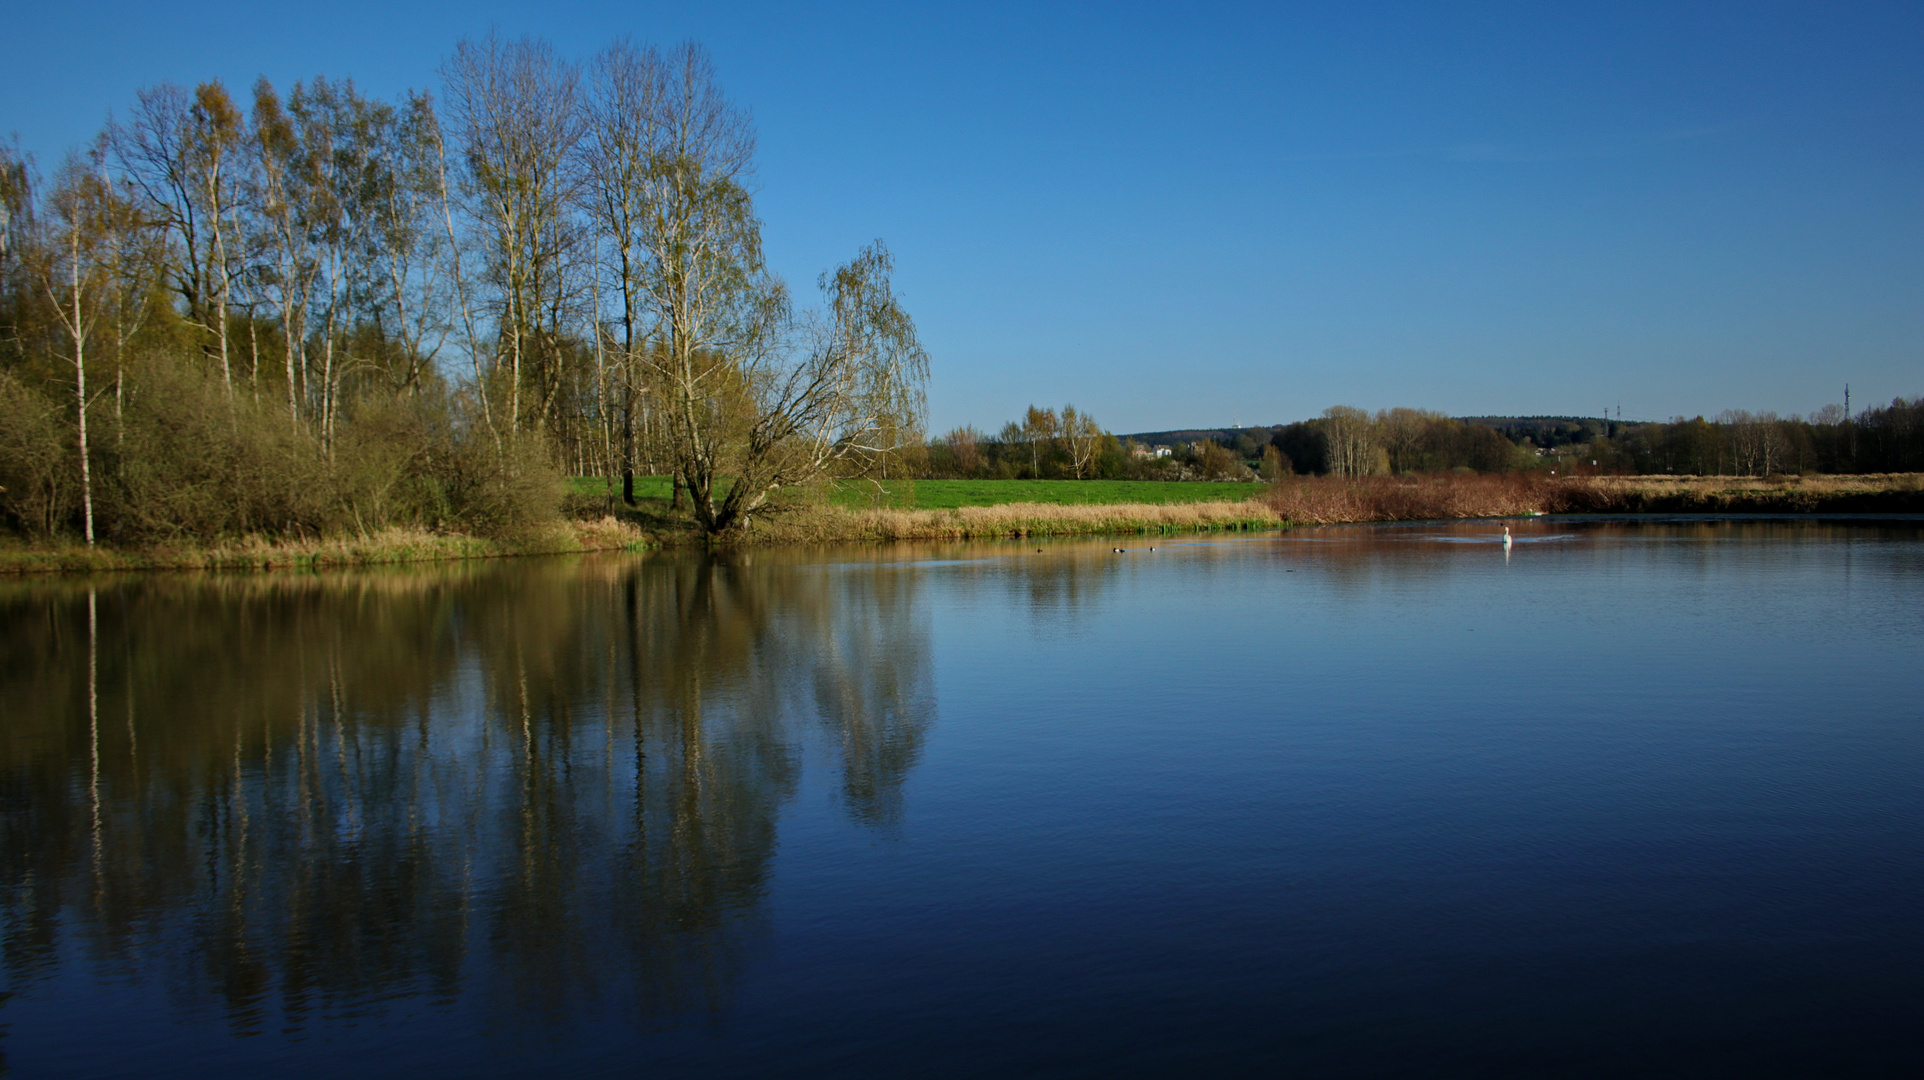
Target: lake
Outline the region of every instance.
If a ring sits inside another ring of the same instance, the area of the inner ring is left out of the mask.
[[[1507,553],[1491,523],[1312,529],[1281,534],[504,560],[376,571],[20,580],[0,584],[0,1072],[15,1077],[274,1075],[972,1076],[1915,1075],[1924,1059],[1924,544],[1919,523],[1539,520],[1521,524]]]

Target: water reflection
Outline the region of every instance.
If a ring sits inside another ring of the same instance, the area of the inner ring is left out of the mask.
[[[749,558],[546,561],[379,573],[221,578],[166,577],[13,585],[0,596],[0,959],[16,992],[85,957],[101,973],[166,984],[186,1008],[217,1007],[238,1030],[292,1030],[381,1009],[396,998],[484,1003],[505,1022],[559,1024],[591,1004],[620,1008],[640,1019],[721,1006],[737,973],[765,936],[761,906],[776,844],[778,811],[797,789],[804,741],[825,734],[840,774],[841,801],[854,821],[886,830],[900,812],[902,786],[935,715],[929,631],[910,571],[841,574]]]
[[[1580,558],[1587,572],[1645,557],[1651,545],[1691,551],[1693,563],[1705,572],[1727,558],[1730,545],[1744,545],[1754,558],[1793,559],[1824,544],[1879,543],[1903,542],[1885,554],[1900,566],[1918,562],[1912,545],[1923,521],[1870,523],[1845,520],[1706,518],[1637,522],[1604,518],[1550,517],[1509,523],[1515,542],[1513,551],[1502,547],[1502,523],[1480,521],[1304,528],[1281,534],[1270,546],[1271,559],[1281,566],[1314,571],[1336,597],[1360,599],[1387,585],[1403,591],[1440,592],[1461,576],[1486,574],[1493,566],[1525,572],[1570,566],[1569,559]],[[1232,542],[1216,545],[1228,559],[1243,545]],[[1665,565],[1675,567],[1674,552]]]

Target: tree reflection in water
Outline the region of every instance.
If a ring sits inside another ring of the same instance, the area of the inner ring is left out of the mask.
[[[214,1003],[240,1030],[299,1029],[385,1009],[394,1001],[481,1003],[507,1022],[560,1024],[584,1008],[630,1009],[642,1023],[720,1006],[757,941],[780,808],[798,787],[802,741],[825,730],[840,762],[844,805],[855,821],[887,827],[935,712],[929,634],[912,567],[857,574],[760,555],[480,564],[426,571],[224,578],[163,577],[17,585],[0,594],[0,951],[16,991],[84,958],[101,972],[165,985],[191,1009]]]

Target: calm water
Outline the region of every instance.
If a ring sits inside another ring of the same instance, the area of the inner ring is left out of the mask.
[[[0,1051],[13,1076],[404,1076],[558,1073],[625,1076],[1626,1075],[1917,1075],[1924,1049],[1924,542],[1913,527],[1728,522],[1637,526],[1536,521],[1507,556],[1486,526],[1324,530],[1250,539],[1051,543],[519,561],[376,573],[0,583]]]

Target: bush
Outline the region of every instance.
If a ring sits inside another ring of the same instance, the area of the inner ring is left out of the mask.
[[[292,422],[283,404],[261,403],[178,361],[164,357],[131,371],[119,410],[97,402],[89,412],[97,536],[114,543],[215,542],[252,536],[272,539],[364,535],[389,525],[496,535],[554,520],[560,510],[564,482],[542,440],[534,435],[498,444],[460,398],[434,386],[404,398],[376,394],[344,404],[331,447],[324,446],[313,424]],[[0,371],[0,523],[17,535],[44,538],[79,531],[80,488],[72,422],[53,395]]]
[[[359,531],[377,524],[403,524],[492,535],[515,532],[556,518],[565,495],[565,482],[543,440],[529,433],[497,442],[481,422],[469,415],[463,400],[444,393],[426,392],[405,398],[369,398],[352,408],[334,449],[334,478],[344,517]]]
[[[116,432],[101,423],[95,497],[98,532],[119,541],[211,540],[248,535],[323,535],[341,522],[320,444],[306,427],[292,424],[283,410],[261,406],[238,394],[230,402],[222,383],[183,366],[164,362],[147,366],[127,396]]]
[[[57,402],[0,370],[0,520],[9,531],[28,536],[52,535],[79,513],[80,493],[78,462],[72,425]]]

